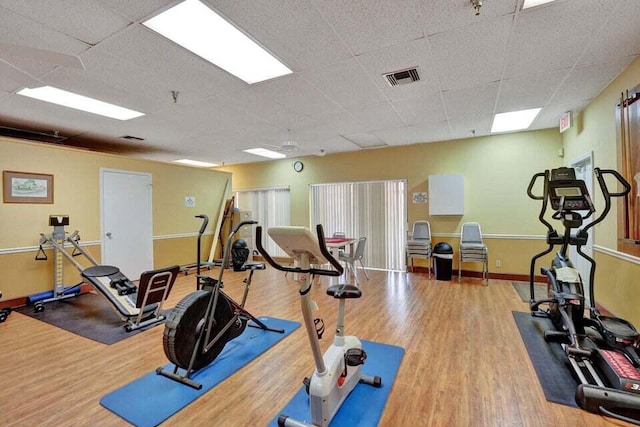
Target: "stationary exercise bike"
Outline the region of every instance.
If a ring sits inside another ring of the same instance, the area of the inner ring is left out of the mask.
[[[280,415],[278,419],[279,426],[328,426],[352,390],[360,383],[381,387],[382,381],[379,376],[371,377],[362,374],[362,367],[367,356],[358,337],[344,335],[345,300],[349,298],[358,298],[362,295],[359,287],[349,284],[339,284],[330,286],[325,292],[339,301],[337,325],[333,343],[324,354],[321,353],[319,340],[324,329],[321,325],[317,330],[312,314],[314,306],[310,293],[314,275],[340,277],[343,272],[343,267],[330,253],[326,247],[322,225],[317,225],[317,237],[304,227],[270,227],[267,234],[291,257],[299,263],[297,267],[284,266],[276,262],[262,246],[262,227],[256,228],[256,247],[269,264],[280,271],[297,274],[300,290],[302,312],[316,367],[312,376],[303,381],[310,399],[311,423],[293,419],[284,414]],[[331,270],[316,268],[311,265],[326,264],[333,266]]]
[[[285,329],[269,327],[244,308],[254,271],[266,269],[264,263],[256,262],[245,262],[239,271],[249,271],[248,277],[244,279],[245,288],[242,301],[238,303],[223,291],[222,276],[230,258],[233,237],[242,226],[256,224],[258,221],[244,221],[237,225],[229,235],[224,250],[222,262],[217,279],[197,274],[198,290],[187,295],[173,309],[166,322],[163,337],[163,346],[165,354],[171,363],[175,365],[171,371],[161,367],[156,369],[156,373],[199,390],[203,385],[190,378],[198,371],[212,363],[222,351],[226,343],[239,336],[249,326],[283,334]],[[182,375],[179,368],[185,371]]]
[[[594,172],[605,203],[602,213],[590,223],[583,226],[584,220],[596,212],[584,182],[576,179],[573,168],[559,168],[534,175],[527,190],[530,198],[543,201],[539,219],[548,229],[546,239],[548,248],[532,258],[530,269],[530,308],[533,316],[549,317],[556,330],[545,332],[545,340],[561,342],[573,372],[580,382],[576,392],[576,401],[580,407],[589,411],[640,425],[640,359],[637,351],[640,340],[640,335],[632,324],[623,319],[600,315],[595,302],[594,282],[596,262],[582,251],[582,246],[586,245],[589,235],[588,231],[603,220],[610,211],[612,197],[626,197],[631,187],[617,171],[595,168]],[[550,268],[542,268],[541,272],[548,278],[548,297],[536,301],[534,295],[534,276],[536,260],[552,251],[555,246],[561,246]],[[576,246],[576,252],[590,264],[590,304],[589,315],[585,316],[585,300],[582,279],[569,258],[568,251],[570,246]],[[554,211],[552,219],[561,221],[565,231],[561,236],[544,217],[549,201]],[[612,176],[624,187],[621,192],[610,193],[604,178],[606,174]],[[533,194],[532,190],[537,180],[544,176],[544,193],[540,196]],[[547,306],[546,310],[541,309],[542,304]]]

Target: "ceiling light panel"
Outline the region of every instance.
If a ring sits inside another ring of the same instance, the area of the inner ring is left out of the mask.
[[[290,69],[231,23],[204,4],[197,0],[187,0],[142,23],[146,26],[208,61],[250,84],[292,73]]]
[[[17,94],[39,100],[83,111],[108,117],[120,120],[129,120],[146,114],[98,100],[49,86],[34,88],[26,88],[17,92]]]
[[[531,124],[542,108],[535,108],[533,109],[523,110],[504,113],[497,113],[494,117],[491,133],[507,132],[527,129]]]
[[[544,4],[549,3],[556,0],[524,0],[524,2],[522,8],[523,10],[529,8],[535,7]]]
[[[220,164],[212,163],[205,162],[188,159],[179,159],[181,160],[177,160],[173,161],[176,163],[180,163],[186,165],[200,167],[213,167],[220,166]]]
[[[274,159],[277,159],[286,158],[286,155],[282,153],[277,152],[263,148],[252,148],[254,149],[250,149],[242,150],[245,152],[263,157]]]

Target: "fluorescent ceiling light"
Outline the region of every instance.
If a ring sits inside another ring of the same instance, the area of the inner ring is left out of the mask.
[[[555,1],[556,0],[524,0],[524,2],[522,8],[523,10],[529,8],[537,6]]]
[[[182,159],[178,160],[175,160],[174,162],[192,166],[201,167],[213,167],[220,166],[220,164],[215,163],[211,163],[193,160],[187,159]]]
[[[187,0],[142,23],[144,25],[203,58],[250,84],[292,73],[292,71],[231,23],[198,0]]]
[[[495,114],[491,132],[491,133],[504,132],[526,129],[529,127],[542,108],[535,108],[533,109],[524,110]]]
[[[128,120],[145,115],[139,112],[84,96],[49,86],[45,86],[33,89],[27,88],[18,91],[17,94],[36,99],[83,111],[108,117],[120,120]]]
[[[253,148],[255,149],[250,149],[242,150],[245,152],[256,155],[273,159],[279,159],[284,158],[287,156],[285,154],[276,152],[274,151],[263,148]]]

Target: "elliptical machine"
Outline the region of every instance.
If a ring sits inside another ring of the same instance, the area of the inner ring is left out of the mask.
[[[361,382],[379,388],[383,382],[379,376],[374,377],[363,375],[361,370],[367,356],[358,337],[344,335],[345,300],[349,298],[359,298],[362,292],[357,286],[349,284],[339,284],[330,286],[325,293],[339,300],[338,315],[335,337],[332,344],[323,355],[319,343],[324,328],[317,329],[312,316],[314,305],[310,294],[314,275],[338,277],[343,274],[343,267],[330,253],[326,246],[322,225],[317,225],[316,237],[305,227],[272,227],[268,229],[268,235],[290,256],[299,263],[297,267],[284,266],[276,262],[262,246],[262,226],[256,228],[256,247],[269,264],[280,271],[296,273],[300,288],[301,308],[316,367],[311,378],[305,378],[303,382],[310,400],[311,424],[291,418],[284,414],[280,415],[278,419],[279,426],[307,427],[328,425],[353,389]],[[332,266],[332,270],[311,267],[314,265],[328,263]]]
[[[156,369],[156,373],[199,390],[203,385],[191,379],[193,375],[213,362],[222,351],[227,342],[240,336],[247,326],[258,328],[271,332],[284,333],[284,329],[269,327],[244,308],[250,287],[253,274],[256,270],[265,270],[264,262],[246,262],[235,271],[249,271],[244,281],[245,286],[242,301],[237,302],[224,292],[222,279],[225,267],[230,259],[233,237],[242,226],[256,224],[258,221],[244,221],[237,225],[229,235],[224,250],[222,262],[217,279],[200,274],[199,253],[198,258],[197,290],[189,294],[179,301],[168,317],[163,335],[163,346],[165,354],[174,367],[171,371],[160,367]],[[204,221],[201,231],[206,227],[209,218],[205,215],[199,215]],[[179,368],[183,369],[185,373],[179,373]]]
[[[590,229],[602,221],[610,211],[612,197],[626,197],[631,187],[617,171],[594,168],[594,173],[606,204],[601,214],[590,223],[583,226],[584,220],[596,212],[584,182],[576,179],[573,168],[559,168],[534,175],[526,192],[530,198],[543,201],[539,219],[548,229],[546,239],[548,248],[532,258],[530,268],[530,308],[532,316],[549,317],[556,331],[545,331],[545,339],[549,341],[561,341],[572,370],[580,383],[576,392],[576,401],[580,407],[589,411],[640,425],[640,359],[637,354],[640,336],[632,324],[623,319],[600,315],[595,302],[594,282],[596,262],[581,250],[587,243]],[[550,268],[542,268],[541,272],[548,278],[548,298],[536,300],[534,294],[534,275],[536,260],[551,252],[555,246],[561,246]],[[585,317],[585,300],[582,279],[569,258],[568,251],[570,246],[576,246],[576,252],[590,264],[590,300],[589,315]],[[554,211],[551,219],[560,220],[565,231],[561,236],[544,217],[549,201]],[[612,175],[624,188],[622,192],[610,193],[604,175]],[[533,188],[539,177],[544,177],[544,194],[539,196],[533,194]],[[541,309],[541,305],[547,305],[546,311]]]

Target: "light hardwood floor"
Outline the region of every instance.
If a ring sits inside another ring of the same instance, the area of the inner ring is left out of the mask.
[[[586,412],[546,401],[515,324],[511,312],[528,310],[508,281],[492,280],[484,287],[480,279],[466,278],[460,283],[429,280],[426,274],[369,271],[370,281],[361,273],[363,298],[347,302],[346,332],[364,339],[402,346],[406,351],[381,421],[380,426],[589,426],[624,425]],[[0,327],[0,426],[127,426],[125,421],[100,406],[99,401],[105,394],[167,363],[162,347],[163,326],[156,327],[109,346],[97,343],[14,312]],[[244,368],[163,423],[168,426],[265,426],[300,388],[302,378],[312,371],[314,362],[302,327]],[[278,317],[302,322],[296,283],[273,269],[255,273],[247,307],[253,314]],[[323,349],[329,345],[336,314],[335,300],[325,295],[327,278],[312,289],[328,331],[323,340]],[[170,307],[195,288],[195,276],[179,277],[168,302]],[[244,273],[224,272],[225,290],[234,298],[240,298]]]

